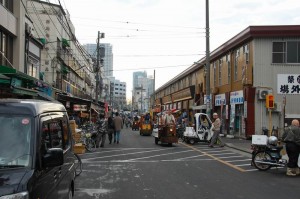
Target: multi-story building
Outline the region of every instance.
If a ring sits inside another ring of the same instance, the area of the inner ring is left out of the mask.
[[[90,56],[84,50],[75,37],[75,29],[70,20],[69,14],[59,5],[36,0],[11,1],[5,0],[0,2],[0,44],[1,50],[0,63],[0,97],[35,98],[45,98],[49,100],[55,99],[64,103],[68,111],[74,111],[78,104],[85,104],[83,109],[76,109],[76,111],[91,110],[99,109],[98,103],[94,104],[92,103],[95,98],[95,82],[94,73]],[[83,117],[90,116],[87,112]]]
[[[132,97],[133,107],[135,110],[139,110],[143,113],[148,111],[150,106],[150,96],[153,94],[154,90],[154,80],[153,76],[147,76],[147,72],[145,71],[139,71],[133,73],[133,93]]]
[[[119,110],[119,111],[124,109],[124,107],[127,107],[126,94],[126,90],[127,90],[126,86],[126,82],[121,82],[121,81],[116,79],[113,77],[111,77],[110,80],[110,96],[109,103],[113,109]]]
[[[222,45],[210,53],[210,87],[212,110],[219,113],[224,124],[224,132],[230,135],[242,137],[250,137],[254,134],[262,134],[262,128],[266,127],[270,131],[274,128],[276,133],[282,133],[284,125],[294,118],[300,118],[300,108],[297,104],[299,100],[300,88],[300,74],[299,70],[300,62],[299,52],[300,36],[300,26],[296,25],[288,26],[250,26]],[[153,103],[158,106],[164,105],[167,108],[177,108],[189,113],[190,117],[190,122],[195,122],[192,118],[195,107],[205,112],[207,105],[205,94],[206,92],[206,76],[205,69],[206,58],[204,57],[161,87],[155,91],[155,100]],[[274,98],[275,104],[275,108],[266,108],[266,94],[272,94]]]
[[[34,31],[32,22],[26,14],[26,7],[19,1],[6,1],[0,1],[0,67],[1,97],[17,97],[14,95],[19,95],[19,97],[26,96],[35,96],[39,95],[39,90],[48,90],[48,85],[44,84],[40,84],[40,80],[42,80],[41,65],[41,50],[43,46]]]
[[[105,77],[112,77],[113,75],[113,54],[112,45],[108,43],[100,43],[100,51],[99,49],[100,56],[103,60],[103,64],[102,62],[103,67],[103,71],[102,76]],[[84,44],[83,46],[90,55],[96,59],[97,57],[97,44]]]

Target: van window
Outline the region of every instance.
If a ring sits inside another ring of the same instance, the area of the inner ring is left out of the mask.
[[[6,166],[29,166],[31,159],[30,148],[31,144],[32,128],[32,124],[33,118],[23,115],[0,114],[0,124],[1,128],[0,133],[0,165],[5,167]]]
[[[45,152],[50,148],[60,148],[64,150],[68,148],[70,144],[69,136],[69,130],[67,120],[68,119],[60,117],[58,118],[52,118],[43,122],[42,125],[42,142],[43,146],[44,146],[42,150],[45,150]]]

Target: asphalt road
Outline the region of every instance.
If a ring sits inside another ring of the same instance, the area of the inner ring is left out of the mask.
[[[250,165],[250,159],[249,155],[231,149],[226,147],[222,148],[210,148],[204,143],[198,143],[192,146],[184,143],[175,144],[171,147],[162,145],[155,145],[153,136],[140,136],[138,131],[131,131],[131,129],[124,129],[121,133],[121,140],[119,144],[108,144],[108,140],[103,148],[98,149],[93,153],[86,153],[81,156],[83,163],[83,171],[81,175],[76,178],[75,189],[75,199],[103,198],[134,199],[152,198],[159,199],[203,199],[284,199],[300,199],[299,177],[286,177],[284,168],[275,169],[265,172],[258,171]]]

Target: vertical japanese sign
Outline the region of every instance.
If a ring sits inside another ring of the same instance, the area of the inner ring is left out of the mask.
[[[300,94],[300,74],[278,74],[277,77],[277,93],[280,94]]]

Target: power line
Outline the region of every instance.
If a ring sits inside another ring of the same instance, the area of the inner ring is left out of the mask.
[[[165,24],[159,24],[143,23],[136,22],[122,21],[106,20],[105,20],[98,18],[92,18],[76,17],[71,17],[74,18],[90,20],[97,20],[97,22],[102,21],[117,23],[128,24],[144,25],[155,26],[163,27],[178,28],[195,29],[202,29],[204,30],[205,28],[196,27],[188,26],[181,26]]]
[[[133,68],[123,69],[119,69],[107,70],[105,71],[105,70],[102,72],[116,71],[124,71],[139,70],[154,69],[167,68],[171,68],[183,66],[189,66],[192,64],[184,64],[186,65],[182,65],[168,66],[154,67],[138,68]]]

